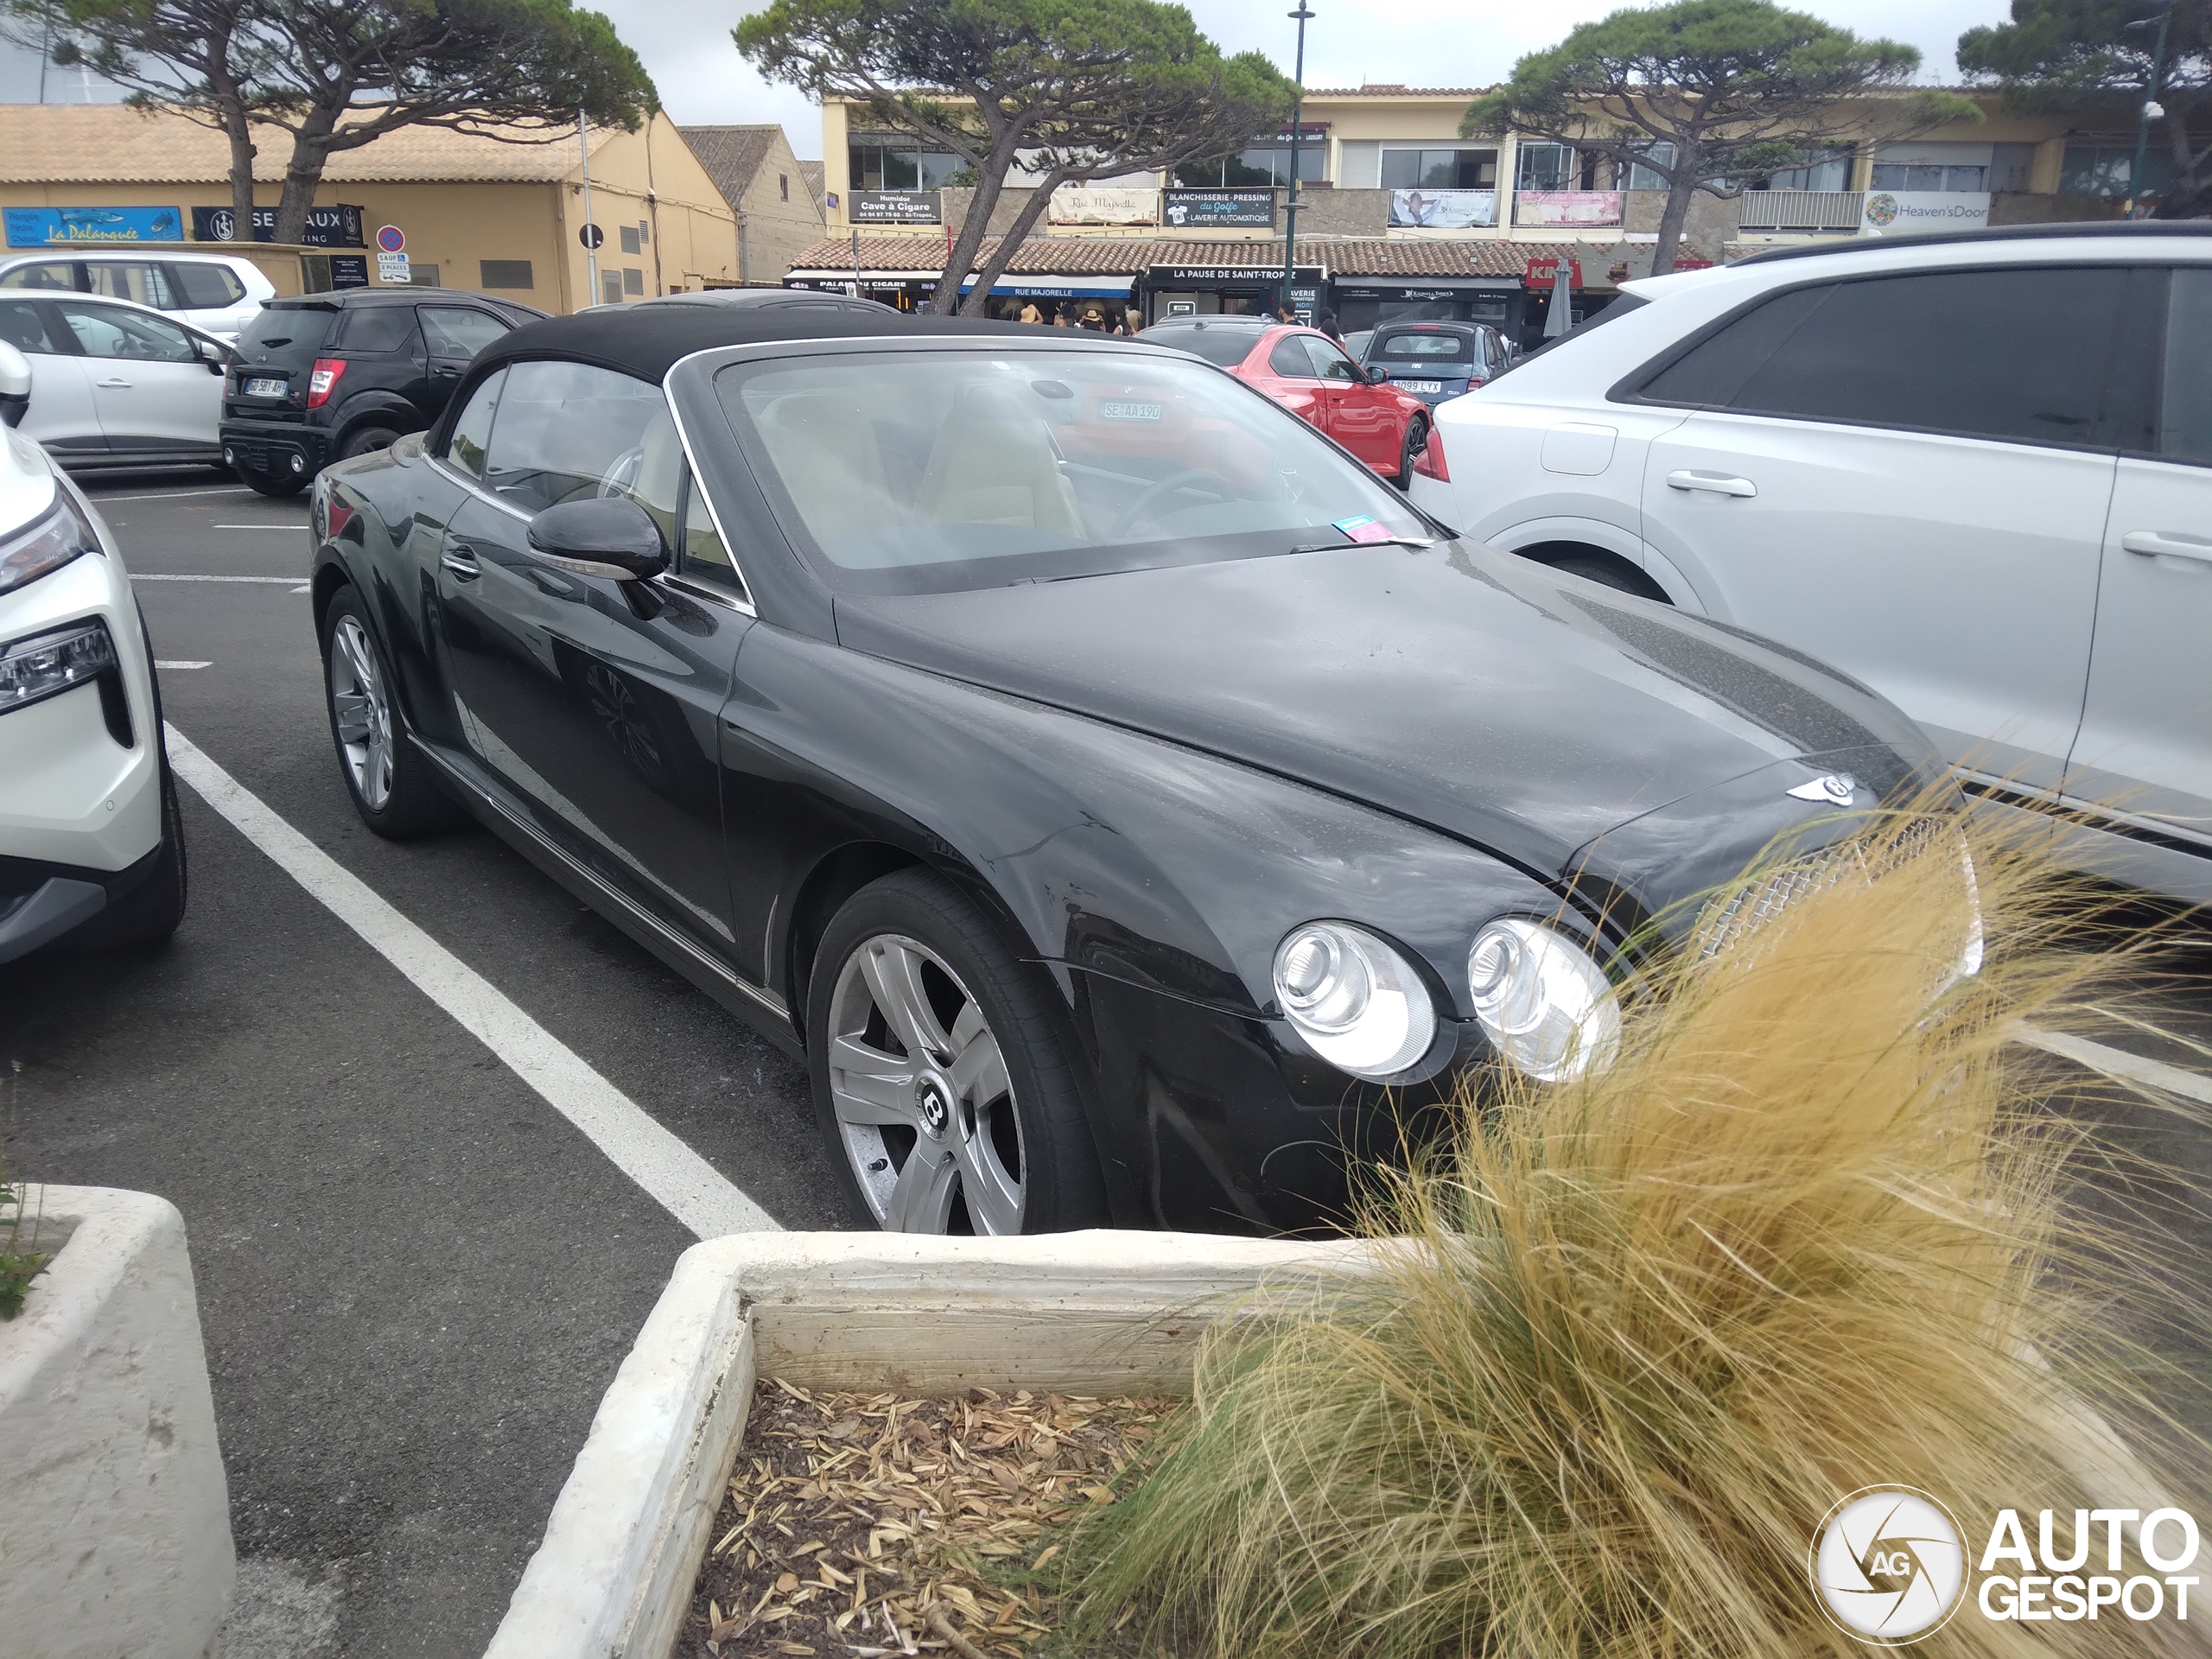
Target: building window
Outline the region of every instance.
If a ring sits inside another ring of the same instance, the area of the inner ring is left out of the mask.
[[[620,304],[623,298],[623,283],[620,276],[613,271],[601,272],[602,303]]]
[[[787,202],[790,199],[788,175],[779,175],[779,196],[781,200]]]
[[[534,284],[531,262],[528,260],[483,260],[480,264],[480,287],[486,289],[533,289]]]
[[[2064,150],[2058,188],[2059,193],[2122,199],[2129,195],[2134,146],[2131,144],[2069,144]],[[2171,181],[2171,155],[2154,143],[2146,149],[2143,194],[2160,194]]]
[[[1872,169],[1872,188],[1876,190],[1900,193],[1980,193],[1986,190],[1987,167],[1981,165],[1963,166],[1928,163],[1877,163]]]
[[[620,251],[625,254],[633,256],[639,254],[641,248],[639,229],[636,226],[626,224],[618,227],[618,234]]]
[[[849,147],[849,174],[851,188],[891,192],[938,190],[961,183],[960,175],[971,171],[963,158],[954,153],[922,149],[912,141],[868,137],[855,140]]]
[[[1382,151],[1380,186],[1388,189],[1494,189],[1497,181],[1497,151],[1491,149],[1390,149]]]
[[[641,246],[650,245],[652,238],[649,221],[640,221],[638,227],[638,237]]]
[[[1175,169],[1175,182],[1187,188],[1258,188],[1287,187],[1291,181],[1291,134],[1286,130],[1269,139],[1257,140],[1245,149],[1218,160],[1185,164]],[[1302,182],[1317,182],[1326,179],[1328,129],[1321,124],[1300,128],[1297,177]]]
[[[1595,168],[1570,146],[1555,143],[1524,143],[1518,147],[1517,189],[1528,191],[1571,191],[1594,188],[1591,177]]]
[[[640,268],[624,268],[621,272],[622,292],[626,296],[643,296],[643,273]]]
[[[1805,165],[1776,173],[1767,181],[1751,185],[1752,190],[1840,191],[1848,189],[1852,153],[1847,149],[1829,149],[1808,155]]]
[[[1638,162],[1631,162],[1628,167],[1624,188],[1630,190],[1663,191],[1669,188],[1667,178]],[[1638,146],[1637,154],[1649,156],[1662,165],[1672,166],[1675,159],[1676,146],[1669,141],[1656,141]]]
[[[412,263],[410,272],[410,285],[435,288],[440,286],[440,268],[436,264]]]

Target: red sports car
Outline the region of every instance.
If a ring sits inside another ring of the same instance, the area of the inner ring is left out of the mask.
[[[1333,339],[1318,329],[1243,316],[1176,318],[1142,330],[1140,339],[1192,353],[1229,370],[1332,437],[1378,473],[1408,488],[1414,465],[1426,449],[1430,422],[1429,407],[1418,397],[1395,390],[1382,372],[1363,369]]]

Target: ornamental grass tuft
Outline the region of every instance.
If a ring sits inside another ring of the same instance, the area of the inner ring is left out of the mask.
[[[1861,836],[1860,856],[1760,927],[1649,967],[1630,987],[1615,1062],[1555,1086],[1494,1074],[1471,1080],[1451,1137],[1374,1178],[1361,1217],[1371,1272],[1273,1286],[1207,1338],[1192,1399],[1122,1497],[1076,1534],[1065,1604],[1077,1649],[1123,1622],[1145,1650],[1188,1655],[1745,1659],[1861,1650],[1826,1620],[1808,1575],[1808,1546],[1832,1504],[1866,1485],[1910,1484],[1940,1497],[1962,1523],[1970,1580],[1997,1511],[2086,1508],[2185,1503],[2202,1464],[2175,1343],[2165,1224],[2145,1176],[2093,1129],[2082,1075],[2013,1039],[2021,1021],[2050,1027],[2147,962],[2141,942],[2083,950],[2085,893],[2020,854],[1977,843],[1970,877],[1959,839],[1908,812]],[[2095,1626],[1991,1621],[1969,1605],[1919,1646],[1927,1655],[2161,1651],[2190,1627],[2107,1618]],[[1988,944],[1981,971],[1948,983],[1968,946],[1966,891],[1977,877]],[[1788,855],[1778,851],[1741,879],[1758,892]]]

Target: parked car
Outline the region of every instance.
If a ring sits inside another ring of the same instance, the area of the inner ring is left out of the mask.
[[[246,483],[267,496],[290,496],[306,485],[327,461],[371,453],[435,421],[474,355],[519,325],[548,315],[526,305],[458,291],[391,287],[349,289],[276,301],[265,307],[238,341],[234,366],[225,385],[220,435],[222,454]]]
[[[1192,352],[1236,375],[1332,437],[1377,472],[1406,485],[1426,444],[1430,413],[1422,400],[1392,388],[1382,372],[1365,371],[1332,339],[1319,329],[1250,318],[1225,316],[1174,320],[1153,325],[1137,337],[1148,342]]]
[[[175,784],[168,767],[155,663],[126,572],[99,519],[74,483],[17,429],[0,430],[0,963],[60,939],[116,945],[152,944],[173,933],[185,908],[187,863]],[[0,346],[0,415],[12,404],[31,368],[12,348]]]
[[[33,385],[20,429],[72,470],[181,464],[222,464],[219,429],[225,369],[232,350],[223,342],[150,307],[65,291],[0,292],[0,338],[23,353],[32,369]]]
[[[251,260],[238,257],[202,254],[92,253],[69,248],[0,258],[0,291],[13,289],[73,292],[149,305],[229,344],[276,291],[268,277]]]
[[[437,426],[317,480],[311,595],[340,772],[365,823],[387,837],[427,830],[460,803],[698,987],[807,1062],[828,1154],[866,1223],[925,1231],[1033,1232],[1103,1222],[1237,1230],[1310,1225],[1344,1200],[1344,1151],[1491,1055],[1554,1077],[1603,1055],[1613,1017],[1604,964],[1634,929],[1688,941],[1698,895],[1785,833],[1824,845],[1869,808],[1941,777],[1927,742],[1890,704],[1797,653],[1438,534],[1402,497],[1303,423],[1194,359],[1106,335],[924,316],[886,339],[874,320],[683,306],[578,315],[522,328],[479,357]]]
[[[1512,359],[1501,333],[1489,325],[1450,321],[1421,321],[1384,324],[1371,333],[1358,357],[1363,367],[1382,370],[1398,391],[1420,397],[1432,407],[1483,385],[1503,372]]]
[[[1720,269],[1633,282],[1611,307],[1474,397],[1442,408],[1420,504],[1468,536],[1586,577],[1769,635],[1833,663],[1900,703],[1992,800],[2090,814],[2106,834],[2069,836],[2079,861],[2156,890],[2212,900],[2212,225],[2157,222],[2027,227],[1776,251]]]

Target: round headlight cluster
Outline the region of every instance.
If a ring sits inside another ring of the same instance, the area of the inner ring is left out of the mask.
[[[1410,963],[1394,948],[1370,932],[1340,922],[1313,922],[1293,930],[1278,946],[1274,963],[1274,991],[1286,1018],[1320,1057],[1345,1072],[1369,1078],[1384,1078],[1403,1071],[1422,1058],[1433,1042],[1437,1027],[1433,1001]]]
[[[1619,1010],[1600,966],[1580,944],[1546,925],[1506,917],[1489,923],[1477,934],[1469,955],[1469,988],[1473,1010],[1486,1036],[1504,1060],[1536,1079],[1554,1082],[1607,1062],[1618,1041]]]

